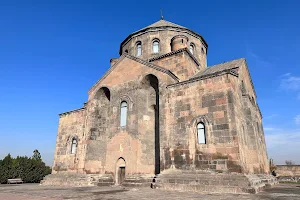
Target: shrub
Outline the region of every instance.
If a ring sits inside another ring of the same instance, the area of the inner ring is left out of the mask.
[[[38,160],[37,157],[28,158],[27,156],[17,156],[16,158],[12,158],[10,154],[9,154],[2,160],[0,160],[0,183],[7,183],[7,179],[20,178],[25,182],[30,183],[39,183],[43,178],[45,176],[51,173],[51,169],[50,167],[45,165],[40,156]]]

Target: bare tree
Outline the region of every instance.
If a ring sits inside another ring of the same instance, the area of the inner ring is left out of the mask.
[[[295,163],[291,160],[287,160],[286,159],[285,164],[289,166],[291,165],[295,165]]]

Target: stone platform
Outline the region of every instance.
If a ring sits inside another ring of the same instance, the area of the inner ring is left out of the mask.
[[[247,175],[236,173],[218,173],[211,171],[198,170],[194,171],[184,170],[167,170],[160,174],[155,178],[154,188],[169,190],[187,191],[213,193],[257,193],[264,189],[272,186],[279,182],[273,176],[269,175]]]
[[[114,185],[115,183],[112,175],[110,174],[82,174],[63,172],[48,175],[41,181],[41,185],[63,186],[76,186],[74,187],[81,186],[96,186],[94,185],[101,186],[107,186]]]
[[[156,176],[148,175],[127,175],[126,178],[122,184],[122,186],[134,188],[147,187],[157,189],[187,191],[212,193],[216,192],[220,193],[257,193],[262,190],[278,183],[277,179],[270,175],[265,175],[261,174],[255,175],[247,175],[236,173],[217,173],[213,171],[197,170],[183,170],[169,169]],[[110,174],[78,174],[65,172],[65,173],[50,174],[41,181],[41,185],[76,186],[108,186],[115,185],[114,177]]]

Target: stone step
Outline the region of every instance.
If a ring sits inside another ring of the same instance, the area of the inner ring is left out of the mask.
[[[250,187],[244,188],[232,186],[216,186],[218,187],[211,185],[192,185],[194,186],[184,184],[180,184],[176,185],[172,184],[164,184],[162,185],[156,185],[156,188],[159,189],[170,190],[183,191],[187,191],[205,193],[248,193],[253,193],[251,188]]]
[[[269,175],[248,175],[233,173],[196,173],[195,170],[193,175],[192,171],[188,172],[184,170],[169,170],[171,171],[157,175],[153,183],[153,188],[172,190],[189,191],[204,192],[239,193],[256,193],[267,187],[269,187],[277,183],[276,179]]]
[[[161,174],[163,175],[159,175],[159,177],[164,177],[169,178],[167,177],[178,178],[186,177],[188,179],[215,179],[220,179],[225,180],[223,179],[230,180],[248,180],[247,177],[243,176],[236,176],[228,175],[210,174],[205,174],[207,175],[201,174]]]
[[[162,184],[169,183],[176,184],[180,184],[197,185],[210,185],[215,186],[219,185],[232,186],[242,186],[246,187],[251,185],[247,182],[245,181],[241,181],[223,180],[195,180],[177,179],[166,179],[162,180],[158,178],[157,180],[156,178],[156,182]]]
[[[154,175],[131,175],[127,176],[122,184],[123,186],[128,187],[150,187],[153,180]]]

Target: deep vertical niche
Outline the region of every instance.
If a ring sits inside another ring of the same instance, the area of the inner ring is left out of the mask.
[[[154,126],[155,147],[154,152],[155,150],[155,174],[159,174],[160,172],[160,132],[159,113],[159,82],[156,76],[150,74],[145,77],[146,86],[147,85],[153,88],[155,92],[155,105],[153,106],[154,108]]]

